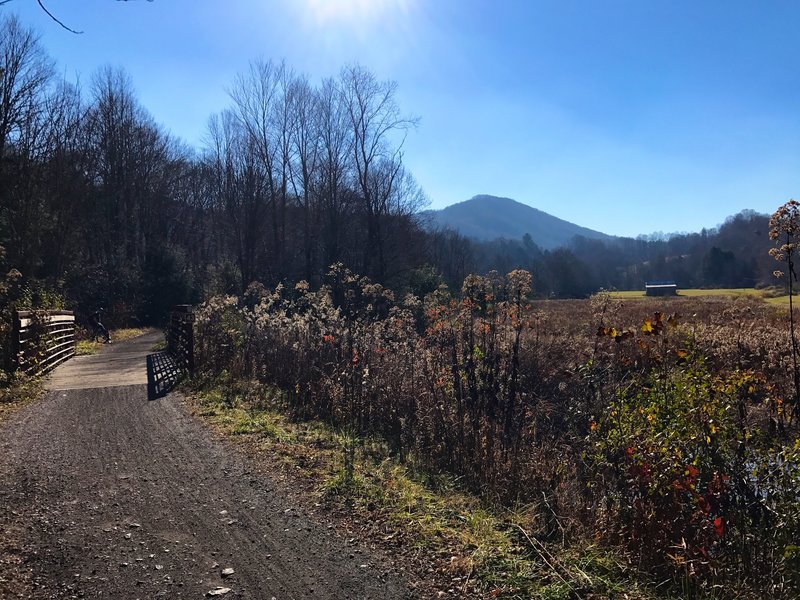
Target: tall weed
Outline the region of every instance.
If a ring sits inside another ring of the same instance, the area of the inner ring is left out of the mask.
[[[319,419],[353,435],[382,437],[393,454],[437,473],[448,472],[490,502],[536,506],[527,528],[535,538],[568,540],[587,535],[626,547],[654,572],[670,575],[686,590],[703,591],[722,584],[739,591],[759,586],[777,597],[790,597],[798,588],[798,446],[791,422],[793,387],[791,363],[780,320],[761,305],[691,299],[669,301],[675,312],[666,316],[655,302],[620,303],[603,294],[588,302],[531,302],[531,278],[525,271],[467,277],[458,295],[443,286],[421,299],[411,296],[398,300],[392,292],[336,264],[318,291],[303,283],[269,290],[254,284],[242,298],[217,296],[196,310],[197,364],[206,374],[228,373],[231,379],[255,379],[286,391],[285,405],[296,420]],[[346,450],[342,481],[349,480]]]

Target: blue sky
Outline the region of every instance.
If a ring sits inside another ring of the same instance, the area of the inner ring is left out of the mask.
[[[142,103],[160,124],[193,145],[200,145],[210,115],[228,106],[226,87],[256,57],[282,59],[314,80],[336,74],[346,63],[359,62],[383,78],[398,81],[401,108],[421,121],[406,141],[406,161],[436,209],[482,193],[510,197],[584,226],[617,235],[697,230],[715,225],[744,208],[770,213],[791,197],[800,199],[800,56],[797,33],[800,22],[800,1],[676,0],[167,0],[118,2],[111,0],[48,0],[44,4],[69,26],[85,31],[76,37],[46,18],[34,0],[14,0],[0,8],[0,14],[13,11],[37,31],[67,77],[88,83],[97,67],[109,64],[127,69]]]

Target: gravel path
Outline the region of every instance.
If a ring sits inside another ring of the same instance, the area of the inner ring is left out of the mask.
[[[157,338],[151,335],[112,347],[98,357],[73,359],[50,379],[50,390],[42,401],[26,406],[0,428],[0,598],[108,598],[113,599],[202,598],[215,589],[222,598],[283,599],[408,598],[408,588],[366,551],[298,511],[266,476],[249,470],[246,462],[217,442],[185,412],[177,395],[157,395],[130,361],[146,369],[148,352]],[[107,369],[140,378],[130,385],[124,376],[110,377]],[[103,387],[92,387],[96,380],[103,381]]]

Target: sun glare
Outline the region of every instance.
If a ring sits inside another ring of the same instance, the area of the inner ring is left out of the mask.
[[[405,14],[409,9],[413,0],[306,0],[309,16],[320,24],[338,23],[356,25],[392,17],[397,13]]]

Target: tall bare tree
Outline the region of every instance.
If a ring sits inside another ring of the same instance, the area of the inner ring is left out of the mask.
[[[48,277],[63,278],[70,264],[84,255],[80,248],[80,226],[84,202],[89,195],[89,182],[86,177],[89,167],[85,138],[83,131],[86,110],[82,100],[80,87],[61,81],[47,97],[44,116],[47,123],[46,140],[42,162],[46,166],[43,193],[49,206],[47,236],[48,242],[41,250],[42,261],[47,267],[42,274]]]
[[[214,178],[213,188],[219,205],[226,216],[228,235],[232,242],[234,254],[239,271],[241,291],[264,273],[265,256],[261,251],[267,213],[269,206],[265,199],[268,193],[268,183],[266,175],[262,168],[260,151],[257,147],[253,138],[243,127],[242,123],[232,111],[226,111],[212,118],[208,127],[211,146],[208,158]]]
[[[294,116],[291,139],[293,148],[293,166],[291,174],[292,190],[302,209],[303,229],[303,257],[305,277],[307,281],[314,281],[317,271],[315,257],[316,245],[315,241],[318,218],[318,191],[315,186],[319,179],[318,170],[321,146],[319,98],[305,77],[297,77],[293,82],[291,88],[291,111]]]
[[[291,127],[292,123],[290,89],[293,75],[283,62],[275,64],[271,61],[258,60],[251,63],[247,73],[239,75],[229,93],[234,103],[233,112],[249,138],[266,181],[266,192],[262,198],[268,203],[271,219],[272,242],[271,247],[271,262],[274,268],[274,276],[279,279],[285,275],[286,223],[287,196],[291,163]]]
[[[345,189],[352,184],[353,141],[348,123],[349,119],[340,86],[337,80],[329,78],[323,81],[317,93],[317,112],[320,149],[319,164],[319,178],[317,188],[322,220],[321,229],[323,264],[326,268],[340,260],[341,230],[347,203],[351,196]]]
[[[22,26],[14,15],[0,20],[0,200],[0,237],[7,242],[10,261],[25,273],[30,273],[41,261],[39,252],[47,219],[42,190],[42,160],[46,155],[47,131],[50,125],[46,115],[48,90],[53,77],[53,63],[42,47],[33,31]]]
[[[394,81],[379,81],[373,73],[358,65],[352,65],[343,69],[340,76],[342,91],[351,129],[353,160],[358,191],[361,196],[367,222],[367,243],[363,256],[363,271],[379,281],[385,281],[386,273],[385,243],[383,230],[385,218],[389,213],[389,200],[392,196],[397,178],[402,170],[402,150],[407,131],[417,124],[417,120],[402,115],[395,98],[397,85]]]
[[[38,36],[30,29],[24,27],[15,15],[11,15],[0,20],[0,157],[4,156],[8,145],[14,142],[21,134],[21,130],[32,114],[41,109],[44,91],[51,81],[54,73],[54,64],[41,45]]]

